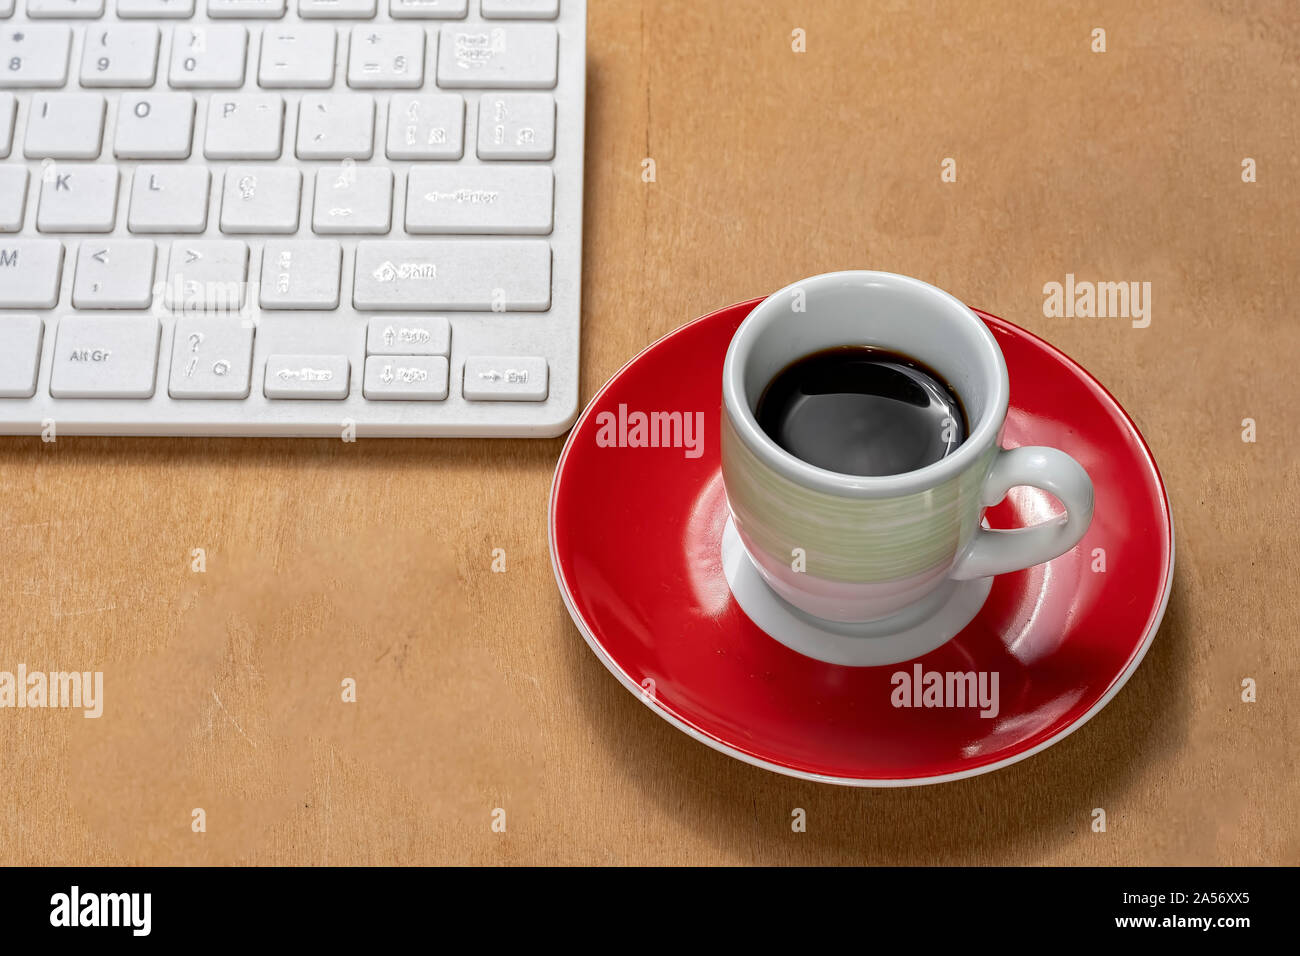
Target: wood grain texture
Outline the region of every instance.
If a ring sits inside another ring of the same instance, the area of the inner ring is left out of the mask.
[[[583,400],[643,345],[699,314],[833,268],[877,268],[917,276],[1040,334],[1094,372],[1136,418],[1163,469],[1177,519],[1177,576],[1167,618],[1147,659],[1115,701],[1078,733],[1036,757],[985,777],[919,790],[860,792],[788,780],[709,751],[657,718],[606,674],[571,624],[552,581],[544,527],[547,496],[560,441],[78,439],[0,441],[0,668],[104,669],[106,714],[97,722],[63,711],[0,711],[0,863],[185,862],[326,863],[1297,863],[1297,824],[1297,466],[1293,414],[1300,331],[1294,308],[1295,265],[1300,259],[1300,17],[1293,2],[867,4],[856,0],[590,0],[583,334]],[[1043,285],[1065,277],[1152,283],[1152,323],[1044,317]],[[359,674],[357,717],[320,716],[347,674]],[[1092,808],[1108,810],[1108,833],[1089,832]],[[209,809],[207,833],[189,831],[194,806]],[[1258,680],[1258,703],[1240,702],[1241,678]],[[808,833],[790,832],[792,808],[807,809]],[[492,808],[507,809],[507,833],[490,832]],[[1108,52],[1090,52],[1092,28],[1106,28]],[[1257,160],[1258,183],[1241,182],[1242,158]],[[957,183],[940,182],[943,158],[957,160]],[[1244,417],[1258,421],[1258,442],[1240,440]],[[491,573],[492,549],[505,549],[507,573]],[[191,572],[193,548],[206,549],[207,572]],[[794,28],[806,30],[807,52],[791,51]],[[656,160],[656,182],[641,181],[645,157]]]

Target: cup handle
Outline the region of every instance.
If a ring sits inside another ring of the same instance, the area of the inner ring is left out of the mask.
[[[1031,567],[1061,555],[1076,545],[1090,526],[1094,508],[1094,489],[1088,474],[1074,458],[1054,448],[1037,446],[1000,449],[983,487],[983,506],[991,506],[1000,502],[1012,487],[1029,486],[1050,492],[1064,504],[1067,513],[1026,528],[1007,530],[990,530],[980,527],[950,576],[958,580],[977,579]]]

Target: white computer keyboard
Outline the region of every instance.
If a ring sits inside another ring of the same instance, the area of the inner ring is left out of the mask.
[[[585,75],[585,0],[0,0],[0,433],[6,434],[307,435],[556,435],[566,429],[577,413]]]

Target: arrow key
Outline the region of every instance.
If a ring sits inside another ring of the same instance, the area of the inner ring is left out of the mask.
[[[367,332],[367,355],[408,355],[449,356],[451,331],[448,319],[440,316],[420,317],[396,316],[387,317],[379,316],[369,320]]]
[[[370,356],[366,360],[363,393],[367,400],[398,400],[443,401],[448,396],[449,363],[445,356]]]
[[[472,356],[466,358],[464,367],[463,392],[465,399],[473,401],[545,401],[548,394],[548,367],[546,359],[541,357],[484,357]]]
[[[151,306],[156,254],[154,242],[146,240],[116,240],[96,241],[87,239],[81,242],[78,254],[72,296],[74,307],[80,309],[147,309]]]
[[[275,354],[267,358],[265,370],[264,393],[267,399],[342,400],[347,398],[350,390],[350,363],[346,355],[327,355]]]

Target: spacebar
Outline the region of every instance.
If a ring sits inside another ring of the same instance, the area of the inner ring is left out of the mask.
[[[391,240],[358,242],[356,251],[353,293],[354,307],[363,310],[546,311],[550,306],[551,272],[551,248],[546,240],[491,240],[459,239],[407,241]]]

